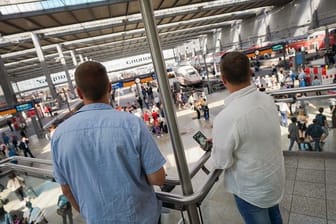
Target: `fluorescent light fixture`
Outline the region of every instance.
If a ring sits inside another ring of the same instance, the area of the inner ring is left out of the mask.
[[[0,2],[0,6],[5,6],[18,4],[29,3],[33,2],[37,2],[46,1],[44,0],[1,0]]]

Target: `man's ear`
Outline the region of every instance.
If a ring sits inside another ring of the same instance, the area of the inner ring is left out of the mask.
[[[222,75],[221,74],[221,79],[224,85],[225,86],[226,86],[228,82],[227,82],[226,78]]]
[[[108,93],[111,93],[112,89],[112,84],[113,83],[109,82],[108,91]]]
[[[76,91],[77,89],[77,93],[80,99],[83,99],[84,97],[82,92],[77,86]]]

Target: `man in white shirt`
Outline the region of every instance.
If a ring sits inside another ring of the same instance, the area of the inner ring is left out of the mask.
[[[281,136],[276,107],[272,98],[265,94],[258,91],[251,83],[251,72],[248,58],[243,54],[239,52],[231,52],[222,56],[221,63],[221,76],[224,84],[230,94],[225,100],[224,109],[218,114],[213,123],[213,146],[212,157],[214,161],[214,167],[217,169],[224,169],[224,185],[227,191],[233,194],[235,198],[237,206],[246,224],[281,224],[282,220],[279,208],[279,204],[282,199],[284,192],[285,180],[284,161],[281,146]]]

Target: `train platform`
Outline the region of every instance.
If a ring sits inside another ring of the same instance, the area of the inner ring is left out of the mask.
[[[281,126],[282,140],[282,147],[284,151],[286,170],[286,188],[284,198],[280,205],[284,223],[297,224],[336,224],[336,143],[335,129],[331,129],[322,152],[302,152],[294,147],[292,152],[288,152],[287,128]],[[192,137],[199,129],[207,136],[211,138],[212,120],[220,111],[224,104],[224,99],[229,93],[225,90],[208,95],[208,99],[210,111],[210,122],[202,118],[198,120],[194,111],[190,109],[177,110],[177,116],[180,134],[182,139],[189,168],[193,167],[204,152],[199,147]],[[208,195],[201,206],[202,215],[205,223],[218,224],[222,223],[239,224],[243,223],[231,195],[224,191],[221,177]],[[61,192],[58,184],[44,179],[23,176],[26,180],[26,184],[34,189],[38,195],[35,199],[31,199],[34,205],[44,209],[49,223],[62,223],[62,218],[56,214],[56,207],[57,199]],[[154,136],[167,161],[165,167],[169,177],[178,177],[177,170],[169,135],[166,134],[159,138]],[[33,154],[37,157],[43,159],[51,159],[49,140],[36,138],[33,134],[30,143]],[[14,194],[5,189],[0,195],[3,198],[8,198],[10,202],[4,206],[7,211],[24,209],[23,204],[17,200]],[[181,223],[181,215],[179,211],[165,209],[162,215],[162,224]],[[327,107],[327,102],[321,101],[310,101],[314,107],[308,107],[310,123],[317,112],[318,107],[325,107],[325,113],[329,122],[331,116]],[[206,174],[201,171],[192,179],[194,191],[197,192],[203,184]],[[74,223],[85,223],[79,214],[74,211]],[[7,176],[0,178],[0,182],[6,187]],[[213,167],[210,159],[205,165],[210,171]],[[43,120],[44,125],[56,118],[51,117]],[[179,186],[172,191],[178,194],[182,194]],[[0,131],[8,131],[7,126]]]

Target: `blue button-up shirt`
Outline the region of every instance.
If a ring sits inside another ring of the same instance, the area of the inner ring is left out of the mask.
[[[122,224],[126,223],[147,224],[157,223],[160,213],[161,205],[156,197],[152,186],[148,184],[146,176],[157,171],[164,165],[165,161],[152,137],[142,120],[131,114],[114,110],[107,104],[97,103],[86,105],[73,116],[64,122],[58,127],[53,135],[51,143],[54,167],[54,174],[57,182],[63,185],[68,184],[80,208],[81,213],[89,224],[111,224],[115,223]]]

